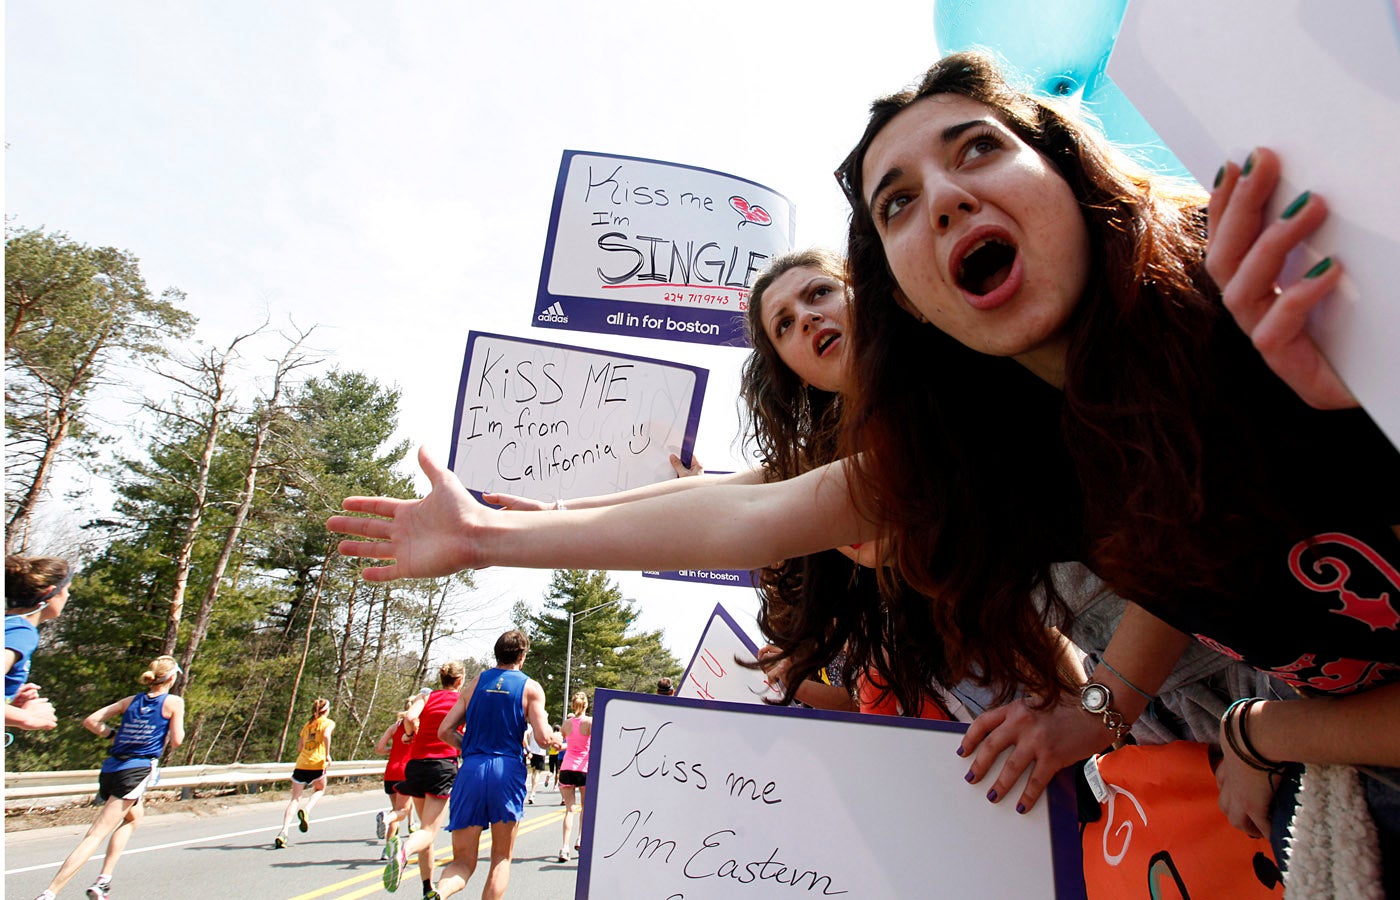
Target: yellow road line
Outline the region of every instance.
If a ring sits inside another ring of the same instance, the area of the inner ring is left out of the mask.
[[[338,896],[335,900],[356,900],[382,891],[382,867],[370,873],[360,875],[312,891],[294,896],[289,900],[313,900],[359,884],[368,880],[375,883],[356,892]],[[561,821],[563,817],[563,810],[559,809],[523,824],[517,831],[517,837]],[[434,851],[435,867],[451,858],[451,843]],[[490,832],[488,828],[483,833],[479,850],[488,850],[491,845]],[[409,857],[410,867],[417,858],[416,854]]]

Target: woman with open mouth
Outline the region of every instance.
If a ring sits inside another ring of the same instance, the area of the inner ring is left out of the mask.
[[[850,341],[851,379],[843,399],[842,461],[778,483],[723,486],[610,508],[521,517],[482,508],[426,454],[419,454],[434,491],[420,501],[348,497],[344,508],[384,519],[331,518],[329,528],[372,540],[342,542],[342,553],[396,561],[364,572],[372,580],[440,575],[466,567],[746,568],[879,537],[892,574],[924,596],[934,627],[919,634],[946,655],[953,675],[1018,685],[1055,702],[1001,706],[975,722],[959,750],[973,757],[969,781],[981,781],[1002,749],[1015,745],[987,795],[995,803],[1030,768],[1017,809],[1030,809],[1054,771],[1119,737],[1192,639],[1294,685],[1306,702],[1257,699],[1230,708],[1221,720],[1220,804],[1233,823],[1251,835],[1267,834],[1288,816],[1297,764],[1359,765],[1391,886],[1400,870],[1400,691],[1400,492],[1396,488],[1400,456],[1351,397],[1303,330],[1306,315],[1336,287],[1342,267],[1328,256],[1296,281],[1283,278],[1285,260],[1327,218],[1323,198],[1304,192],[1275,217],[1267,213],[1281,164],[1267,149],[1223,166],[1212,196],[1143,174],[1094,131],[1050,103],[1009,87],[986,57],[960,53],[937,62],[914,89],[875,102],[865,135],[837,173],[852,205],[848,252],[855,306]],[[1117,671],[1099,677],[1095,696],[1076,703],[1045,625],[1065,616],[1050,568],[1065,559],[1085,562],[1115,592],[1136,602],[1106,652]]]

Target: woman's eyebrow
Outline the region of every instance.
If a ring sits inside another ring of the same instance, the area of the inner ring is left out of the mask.
[[[979,127],[994,127],[994,120],[983,118],[950,125],[941,131],[939,137],[941,142],[945,145],[954,141],[966,131]],[[897,166],[889,170],[878,182],[867,200],[867,206],[873,209],[875,200],[886,186],[903,175],[903,170]]]
[[[952,125],[944,129],[940,135],[942,142],[946,144],[955,140],[963,133],[975,127],[992,127],[996,124],[992,119],[982,118]]]

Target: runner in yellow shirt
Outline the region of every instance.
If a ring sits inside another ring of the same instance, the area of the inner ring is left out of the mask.
[[[328,717],[330,704],[326,698],[318,698],[314,703],[311,717],[301,730],[297,758],[291,781],[292,795],[284,814],[283,824],[274,841],[274,847],[278,849],[287,847],[287,833],[294,816],[298,822],[298,830],[305,833],[309,827],[309,813],[326,788],[326,773],[331,757],[330,742],[336,723]],[[301,802],[306,786],[312,787],[312,794],[303,807]]]

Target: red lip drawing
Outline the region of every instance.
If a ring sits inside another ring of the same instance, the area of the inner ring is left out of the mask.
[[[766,226],[770,224],[772,220],[770,215],[763,207],[756,205],[750,205],[747,200],[740,196],[732,196],[729,200],[730,205],[743,216],[744,220],[738,223],[738,227],[751,223]]]

